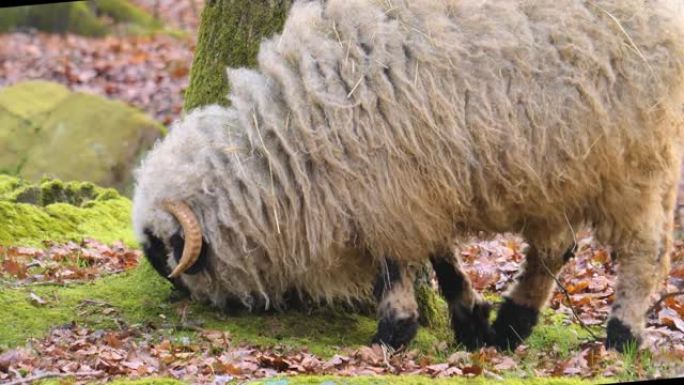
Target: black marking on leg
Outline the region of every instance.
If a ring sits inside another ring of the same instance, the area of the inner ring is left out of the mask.
[[[418,314],[413,315],[408,318],[398,318],[396,310],[390,307],[387,311],[383,311],[379,320],[376,335],[372,338],[372,343],[383,343],[395,349],[399,349],[407,345],[415,337],[418,327]],[[393,285],[402,285],[402,267],[396,262],[387,258],[381,268],[375,283],[373,292],[376,299],[379,303],[391,292]]]
[[[501,350],[513,350],[532,333],[533,327],[537,324],[539,316],[539,310],[524,305],[516,304],[510,297],[505,299],[498,312],[497,317],[493,325],[494,335],[491,344]]]
[[[455,267],[451,260],[452,256],[442,257],[432,256],[431,262],[436,274],[440,289],[443,296],[448,303],[451,315],[451,324],[456,341],[471,351],[476,350],[485,345],[491,338],[493,333],[489,323],[490,304],[485,302],[477,303],[471,308],[461,303],[462,298],[465,290],[470,290],[465,277],[462,272]]]
[[[570,259],[574,258],[578,247],[576,243],[574,241],[573,244],[563,253],[562,258],[564,263],[567,263]]]
[[[378,323],[377,333],[372,340],[372,344],[385,344],[397,350],[408,345],[415,336],[418,328],[418,322],[417,317],[398,319],[395,312],[392,309],[389,314],[382,318]]]
[[[441,292],[447,302],[458,301],[462,296],[465,285],[465,278],[461,271],[457,270],[451,262],[447,258],[441,257],[431,257],[431,262],[436,275]]]
[[[611,318],[607,325],[607,337],[605,343],[606,348],[613,349],[623,354],[627,347],[631,345],[637,347],[640,345],[641,340],[632,333],[630,328],[617,318]]]
[[[205,239],[203,237],[202,244],[200,254],[196,262],[183,273],[184,274],[193,275],[198,273],[207,267],[207,253],[208,245]],[[178,262],[181,258],[184,246],[184,240],[179,231],[170,238],[170,243],[173,249],[175,261]]]
[[[401,273],[399,264],[390,259],[386,259],[376,279],[373,290],[373,294],[376,300],[380,301],[391,287],[393,283],[399,282],[401,279]]]
[[[489,324],[489,316],[491,309],[491,304],[484,302],[476,303],[472,309],[467,308],[460,304],[451,305],[451,322],[456,342],[462,344],[468,351],[475,351],[484,346],[493,339],[493,331]]]

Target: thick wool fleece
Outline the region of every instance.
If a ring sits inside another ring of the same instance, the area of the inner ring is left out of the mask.
[[[644,218],[656,218],[648,223],[664,223],[666,214],[661,201],[674,187],[679,163],[684,89],[684,5],[678,0],[543,0],[533,1],[459,0],[399,0],[385,1],[333,0],[294,3],[282,33],[262,43],[256,70],[229,69],[232,108],[211,107],[194,112],[174,126],[167,138],[153,149],[138,171],[133,218],[139,238],[145,227],[167,240],[179,226],[157,203],[166,198],[185,200],[197,214],[211,248],[208,271],[182,278],[197,298],[209,299],[219,306],[231,295],[250,305],[277,304],[288,289],[295,289],[322,300],[368,294],[379,258],[387,256],[404,262],[425,261],[431,253],[448,250],[455,237],[474,231],[523,233],[530,241],[543,243],[549,234],[585,223],[595,226],[600,240],[618,243],[643,229]]]

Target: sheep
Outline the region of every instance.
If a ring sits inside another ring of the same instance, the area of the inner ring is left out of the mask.
[[[243,305],[253,310],[281,307],[291,293],[320,302],[376,295],[379,322],[374,341],[398,347],[408,344],[416,333],[418,313],[412,286],[415,267],[430,260],[449,308],[456,340],[471,350],[486,345],[512,349],[531,333],[558,273],[573,252],[575,230],[586,224],[619,255],[619,276],[605,344],[620,351],[640,338],[647,302],[668,262],[682,137],[684,94],[684,7],[679,0],[545,0],[531,1],[443,0],[332,0],[294,2],[281,34],[261,42],[257,69],[228,69],[231,107],[211,106],[190,112],[146,157],[136,172],[133,226],[149,260],[158,271],[195,298],[224,308]],[[491,306],[476,295],[451,248],[471,234],[520,233],[529,245],[524,268],[505,298],[492,325],[487,321]]]

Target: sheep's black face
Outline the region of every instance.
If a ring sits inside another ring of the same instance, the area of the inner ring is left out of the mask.
[[[205,269],[207,265],[207,256],[208,248],[207,244],[206,239],[202,238],[202,245],[200,254],[196,262],[183,273],[185,274],[194,275]],[[182,255],[183,250],[184,246],[184,240],[179,230],[170,238],[170,244],[173,250],[174,258],[178,263]]]
[[[150,263],[159,274],[164,277],[168,277],[172,270],[168,265],[167,262],[168,251],[163,241],[152,233],[149,229],[145,229],[144,231],[146,238],[142,245],[145,256]]]
[[[168,279],[173,283],[176,288],[186,291],[189,289],[183,283],[181,279],[175,278],[168,278],[174,268],[168,264],[169,251],[165,242],[160,238],[154,235],[149,229],[144,229],[146,240],[143,244],[143,250],[146,257],[155,270],[162,276]],[[207,243],[203,240],[201,251],[198,260],[188,269],[183,274],[195,275],[207,267]],[[170,237],[168,244],[170,245],[173,252],[174,259],[178,262],[182,254],[184,244],[184,240],[179,231]]]

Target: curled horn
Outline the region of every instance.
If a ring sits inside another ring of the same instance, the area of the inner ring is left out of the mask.
[[[162,207],[174,216],[183,228],[184,236],[185,240],[182,255],[176,267],[169,276],[169,278],[175,278],[179,276],[196,262],[200,254],[202,243],[202,238],[201,227],[197,218],[191,209],[186,203],[179,201],[163,200]]]

